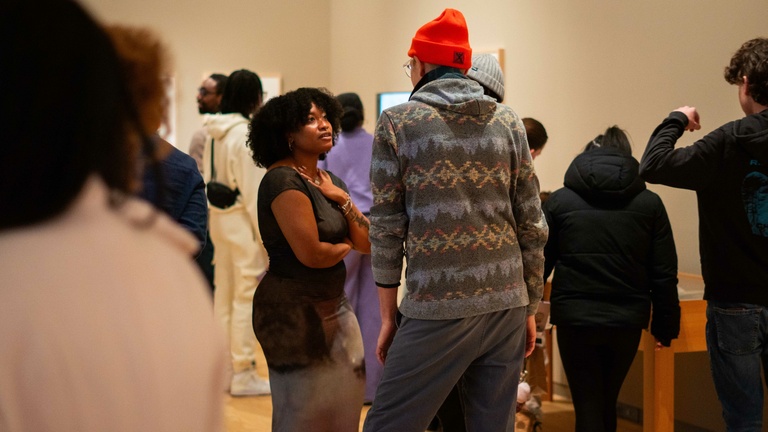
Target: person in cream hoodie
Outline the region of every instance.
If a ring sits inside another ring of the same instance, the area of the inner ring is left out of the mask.
[[[230,346],[232,375],[230,393],[235,396],[261,395],[270,394],[269,382],[256,373],[255,347],[257,342],[252,329],[252,300],[258,282],[264,274],[268,265],[268,257],[259,232],[257,217],[257,191],[265,170],[255,165],[246,144],[249,118],[260,106],[262,101],[262,85],[258,75],[243,68],[230,74],[222,97],[221,114],[207,115],[203,121],[211,138],[207,139],[204,155],[204,171],[209,201],[209,227],[211,239],[214,245],[214,262],[216,269],[214,276],[214,313],[225,329]],[[211,186],[214,182],[227,188],[234,199],[222,205],[213,195],[215,191]]]

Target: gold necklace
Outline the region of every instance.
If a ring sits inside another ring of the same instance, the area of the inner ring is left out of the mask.
[[[312,180],[311,180],[314,184],[319,186],[321,183],[319,173],[319,171],[316,167],[316,171],[314,176]],[[292,162],[292,167],[298,172],[301,174],[303,170],[296,166],[295,159],[294,160],[293,164]]]

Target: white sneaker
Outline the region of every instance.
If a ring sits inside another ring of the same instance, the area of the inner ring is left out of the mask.
[[[231,381],[230,392],[232,396],[271,395],[269,380],[259,377],[254,370],[249,370],[234,374],[234,375]]]

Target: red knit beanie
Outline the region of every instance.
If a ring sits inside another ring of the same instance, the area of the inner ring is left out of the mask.
[[[472,52],[468,39],[468,31],[465,19],[462,13],[454,9],[446,8],[438,18],[423,25],[412,39],[412,44],[408,52],[409,57],[416,57],[423,62],[433,64],[453,67],[460,69],[467,69],[471,67]]]

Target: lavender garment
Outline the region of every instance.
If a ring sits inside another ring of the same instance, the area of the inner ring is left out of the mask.
[[[344,288],[347,297],[358,319],[364,345],[366,374],[365,402],[372,402],[381,376],[383,367],[376,358],[376,348],[381,325],[381,320],[377,287],[373,278],[370,255],[363,255],[352,250],[344,260],[347,271],[347,275]],[[319,162],[320,167],[333,173],[343,179],[349,189],[350,197],[361,211],[367,215],[372,204],[372,195],[370,179],[370,167],[372,152],[373,136],[360,127],[350,132],[342,132],[339,136],[337,143],[324,161]]]
[[[364,348],[364,359],[366,370],[366,378],[364,402],[368,403],[373,401],[383,370],[383,366],[376,357],[376,351],[381,325],[381,318],[379,307],[378,289],[373,278],[371,262],[371,256],[362,254],[352,250],[344,259],[347,273],[344,289],[349,302],[357,317],[362,337]]]
[[[320,168],[330,171],[342,179],[347,184],[351,198],[361,212],[368,215],[373,200],[372,196],[370,178],[370,169],[372,153],[373,136],[362,128],[358,127],[354,131],[340,133],[336,145],[328,154],[326,160],[319,162]]]

